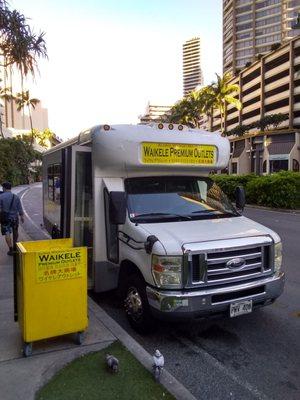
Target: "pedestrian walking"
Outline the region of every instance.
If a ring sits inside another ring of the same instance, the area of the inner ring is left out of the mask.
[[[0,214],[1,232],[5,239],[7,244],[9,248],[8,255],[12,256],[15,244],[17,242],[18,238],[19,216],[23,224],[24,222],[24,214],[20,199],[17,195],[12,193],[11,190],[12,186],[10,182],[5,182],[2,184],[3,192],[0,196]]]

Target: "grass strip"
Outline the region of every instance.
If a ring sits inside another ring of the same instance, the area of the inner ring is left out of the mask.
[[[55,375],[37,394],[36,400],[75,400],[79,399],[92,400],[108,400],[112,399],[117,400],[170,400],[174,398],[163,386],[155,382],[151,373],[142,366],[131,354],[127,349],[117,341],[110,346],[98,352],[88,354],[77,359],[66,366]],[[107,370],[105,359],[105,355],[109,353],[113,355],[119,359],[119,372],[114,374]]]

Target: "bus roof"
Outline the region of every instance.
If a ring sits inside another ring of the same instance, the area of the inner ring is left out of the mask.
[[[172,171],[179,170],[188,172],[197,171],[207,172],[225,168],[228,164],[230,152],[229,140],[217,132],[208,132],[203,130],[190,128],[182,125],[164,124],[140,124],[136,125],[100,125],[84,131],[74,138],[58,145],[44,153],[45,155],[68,146],[91,144],[94,163],[103,172],[113,171],[121,176],[126,172],[136,172],[144,170],[163,171]]]

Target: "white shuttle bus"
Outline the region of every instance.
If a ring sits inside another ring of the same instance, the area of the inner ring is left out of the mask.
[[[230,152],[229,140],[219,134],[172,124],[152,125],[101,125],[82,132],[74,139],[56,146],[45,153],[43,160],[43,182],[44,224],[53,237],[72,237],[76,246],[86,245],[89,249],[89,264],[88,275],[90,288],[97,292],[102,292],[117,288],[124,299],[125,310],[132,326],[137,330],[146,331],[151,325],[152,316],[175,320],[197,318],[221,314],[233,317],[252,312],[255,308],[270,304],[282,293],[284,285],[284,274],[281,270],[282,257],[280,237],[273,231],[241,215],[245,200],[243,189],[237,190],[236,207],[232,204],[218,186],[210,178],[209,174],[225,168],[228,163]]]

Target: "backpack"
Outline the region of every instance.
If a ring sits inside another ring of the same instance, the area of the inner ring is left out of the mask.
[[[12,208],[14,201],[15,196],[14,193],[10,204],[9,211],[0,211],[0,223],[1,225],[5,225],[9,224],[11,219],[10,216],[10,212]]]

